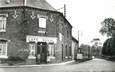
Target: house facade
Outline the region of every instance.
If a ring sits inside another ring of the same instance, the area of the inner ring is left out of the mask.
[[[0,0],[0,62],[1,62],[8,59],[9,56],[16,56],[19,50],[29,50],[29,55],[27,61],[26,59],[27,64],[37,64],[38,62],[42,63],[49,62],[56,62],[67,61],[72,59],[72,27],[70,23],[68,21],[63,15],[63,14],[55,10],[52,6],[48,4],[46,0]]]

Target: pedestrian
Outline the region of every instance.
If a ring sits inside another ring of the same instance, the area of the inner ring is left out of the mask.
[[[37,54],[36,56],[36,60],[37,64],[40,64],[40,54]]]

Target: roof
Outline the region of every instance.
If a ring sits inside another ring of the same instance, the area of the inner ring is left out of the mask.
[[[56,11],[56,9],[55,9],[45,0],[0,0],[0,7],[12,7],[21,6],[25,6],[37,8],[47,10]]]
[[[76,42],[77,44],[78,42],[78,40],[76,38],[72,37],[72,40]]]
[[[64,15],[63,17],[63,14],[59,12],[55,9],[45,0],[0,0],[0,8],[6,8],[15,7],[19,7],[23,6],[30,7],[31,9],[31,7],[36,9],[49,10],[50,11],[59,13],[64,19],[66,22],[67,20],[67,22],[70,26],[72,29],[72,26],[69,22],[65,17]]]
[[[62,18],[63,16],[63,18],[68,24],[72,29],[72,25],[70,23],[63,14],[64,13],[58,12],[61,16]]]

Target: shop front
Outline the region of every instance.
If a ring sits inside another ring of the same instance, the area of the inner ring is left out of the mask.
[[[27,36],[27,40],[26,38],[27,43],[28,43],[32,45],[32,44],[34,45],[30,47],[29,45],[30,52],[29,59],[35,59],[36,60],[36,64],[46,63],[49,62],[53,61],[54,58],[55,60],[55,46],[57,42],[57,38],[55,37],[47,37],[33,36]]]

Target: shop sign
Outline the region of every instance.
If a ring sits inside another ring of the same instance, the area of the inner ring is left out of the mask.
[[[55,37],[49,37],[37,36],[32,36],[28,35],[26,38],[26,42],[37,42],[35,43],[39,42],[43,42],[52,43],[57,43],[57,38]]]

